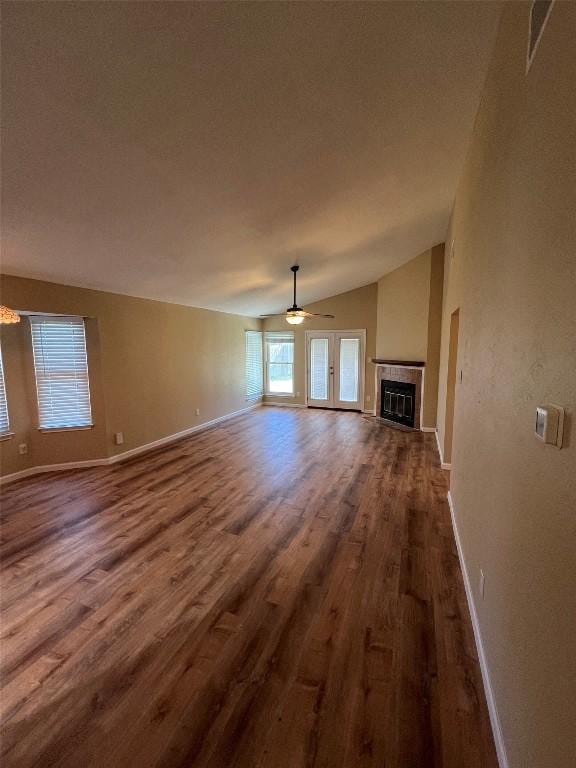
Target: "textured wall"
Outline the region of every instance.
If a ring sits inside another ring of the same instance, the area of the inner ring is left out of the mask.
[[[26,375],[27,415],[22,415],[21,395],[16,394],[17,383],[11,381],[13,365],[7,365],[7,383],[10,414],[19,433],[30,428],[31,456],[24,460],[15,453],[16,438],[0,443],[4,475],[30,466],[101,457],[131,449],[245,407],[244,329],[260,329],[260,320],[223,313],[32,280],[2,276],[2,301],[19,310],[86,315],[88,355],[95,426],[93,430],[40,434],[36,428],[32,360],[26,321],[3,331],[3,347],[10,334],[18,334],[25,344],[18,354]],[[124,431],[125,445],[115,447],[112,438],[116,431]],[[16,336],[5,345],[7,350],[17,346]]]
[[[436,427],[436,420],[442,305],[444,244],[440,244],[424,252],[397,269],[383,276],[378,282],[377,342],[377,358],[422,361],[426,362],[424,386],[423,417],[422,425],[426,427]]]
[[[506,3],[498,38],[469,153],[457,194],[448,242],[454,241],[454,257],[447,248],[442,343],[442,364],[438,419],[442,441],[450,313],[460,307],[460,333],[456,393],[451,485],[455,509],[511,768],[570,768],[574,765],[576,708],[575,598],[576,586],[576,441],[573,422],[576,404],[576,3],[555,3],[531,69],[525,74],[529,3]],[[533,434],[536,405],[550,401],[567,408],[569,426],[563,450],[538,443]],[[481,600],[477,588],[481,567],[486,575],[486,596]]]

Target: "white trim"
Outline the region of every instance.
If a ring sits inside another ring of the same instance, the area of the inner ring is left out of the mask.
[[[81,431],[90,430],[94,428],[95,424],[91,423],[93,424],[81,426],[57,427],[37,427],[37,431],[44,433],[55,433],[64,432]]]
[[[81,461],[31,467],[24,470],[0,477],[0,486],[29,476],[49,472],[91,467],[111,465],[178,440],[211,427],[219,423],[243,414],[262,405],[261,401],[247,407],[224,415],[174,434],[169,435],[160,439],[109,457]]]
[[[110,458],[100,458],[73,462],[61,463],[50,465],[45,465],[30,467],[26,469],[0,477],[0,486],[27,477],[48,472],[69,470],[73,469],[94,467],[107,465],[111,463]]]
[[[433,431],[435,431],[436,440],[440,461],[441,469],[446,470],[452,470],[452,463],[445,463],[443,460],[443,455],[438,432],[437,428]]]
[[[357,402],[361,404],[365,404],[366,352],[366,328],[362,329],[309,330],[305,330],[305,400],[306,406],[318,408],[350,410],[365,412],[362,405],[360,409],[342,404],[342,401],[336,401],[333,391],[328,405],[322,405],[320,401],[311,401],[309,394],[309,349],[310,339],[328,337],[335,339],[338,334],[344,335],[348,334],[353,335],[355,334],[360,336],[361,353],[359,387],[359,397]],[[335,357],[334,343],[331,344],[332,353]],[[331,390],[335,387],[333,375],[331,385]],[[333,369],[336,373],[335,359]],[[372,412],[371,408],[368,412]]]
[[[422,427],[421,426],[420,431],[427,433],[436,433],[436,428],[434,427]]]
[[[492,730],[494,738],[499,768],[508,768],[508,763],[503,736],[494,693],[491,683],[488,666],[482,640],[480,626],[474,602],[472,590],[456,519],[453,501],[450,491],[448,491],[447,498],[450,511],[455,541],[458,553],[473,630],[484,687]]]
[[[152,442],[129,450],[113,456],[108,459],[108,463],[113,464],[123,460],[146,452],[178,440],[200,431],[204,430],[219,423],[240,415],[260,406],[260,402],[252,405],[224,415],[174,434],[164,437]]]
[[[296,339],[294,330],[280,331],[269,331],[263,330],[263,358],[264,374],[263,381],[264,389],[263,396],[276,397],[295,397],[295,347]],[[287,338],[291,336],[293,352],[292,350],[293,359],[291,363],[283,363],[292,366],[292,392],[270,392],[269,367],[270,362],[268,358],[268,341],[283,336]]]
[[[304,404],[298,403],[283,402],[265,401],[264,400],[263,405],[268,406],[288,407],[299,408],[304,408],[308,407]]]

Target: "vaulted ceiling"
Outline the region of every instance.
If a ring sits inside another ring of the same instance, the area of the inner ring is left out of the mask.
[[[304,303],[366,284],[443,239],[459,173],[469,139],[497,26],[499,7],[495,2],[291,2],[151,2],[3,3],[3,174],[2,268],[3,272],[245,314],[281,310],[291,301],[291,263],[301,263],[300,299]]]

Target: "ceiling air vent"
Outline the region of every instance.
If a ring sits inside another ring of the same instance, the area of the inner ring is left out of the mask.
[[[529,70],[550,14],[554,0],[533,0],[530,10],[527,61],[526,73]]]

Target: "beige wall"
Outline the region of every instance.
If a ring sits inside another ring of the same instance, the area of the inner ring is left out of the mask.
[[[430,289],[431,250],[428,250],[381,278],[378,283],[377,349],[378,358],[420,361],[426,361],[427,354],[428,320]]]
[[[11,437],[0,442],[0,455],[2,467],[2,474],[9,474],[30,467],[32,458],[31,453],[30,438],[32,426],[32,416],[29,405],[25,358],[24,350],[29,339],[29,328],[22,322],[14,325],[0,325],[0,340],[8,407]],[[28,448],[28,454],[20,456],[17,449],[20,444],[26,444]]]
[[[441,340],[444,252],[445,248],[444,244],[440,244],[431,249],[430,256],[430,284],[428,310],[427,345],[423,407],[423,426],[432,428],[436,426]]]
[[[529,3],[504,3],[502,22],[465,169],[459,185],[448,242],[454,241],[454,257],[447,248],[438,425],[443,433],[450,313],[460,307],[460,330],[457,379],[451,485],[454,505],[510,768],[570,768],[574,765],[576,708],[573,683],[576,678],[576,440],[573,422],[576,404],[576,4],[556,2],[529,74],[525,74]],[[563,450],[541,444],[533,435],[536,405],[551,402],[566,406],[569,428]],[[486,575],[485,598],[478,594],[480,568]]]
[[[440,244],[426,251],[400,267],[384,276],[378,281],[377,340],[376,345],[378,358],[426,362],[422,426],[432,428],[436,425],[438,378],[440,355],[443,279],[444,245]]]
[[[244,329],[260,329],[260,320],[222,313],[31,280],[1,276],[2,302],[19,310],[87,315],[87,342],[92,400],[95,425],[93,430],[40,434],[37,429],[32,362],[27,320],[3,330],[2,346],[5,362],[10,416],[16,437],[0,443],[3,475],[31,466],[104,457],[137,447],[245,407]],[[18,457],[17,446],[27,435],[30,446],[29,457]],[[124,445],[113,445],[113,433],[124,432]]]
[[[305,380],[306,361],[305,338],[305,330],[349,330],[366,329],[365,409],[373,408],[374,384],[374,367],[369,360],[375,356],[376,343],[377,284],[374,283],[306,306],[306,310],[312,312],[334,314],[336,319],[319,318],[309,319],[299,326],[289,326],[282,316],[265,320],[263,326],[265,330],[294,330],[295,336],[294,364],[295,396],[278,398],[266,397],[266,401],[297,404],[304,404],[306,391]]]

